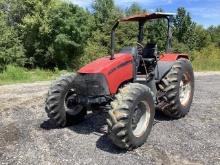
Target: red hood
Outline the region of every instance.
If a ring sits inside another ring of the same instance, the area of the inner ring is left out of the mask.
[[[79,73],[102,73],[123,62],[125,62],[133,59],[133,58],[130,54],[124,53],[118,53],[117,55],[116,53],[113,60],[110,60],[110,56],[103,57],[96,60],[86,65],[78,70]]]
[[[111,94],[115,94],[117,91],[120,85],[124,82],[132,79],[134,75],[133,66],[134,68],[133,61],[133,57],[131,54],[127,53],[120,53],[115,55],[113,61],[112,59],[111,61],[109,56],[107,57],[100,58],[86,65],[79,70],[78,69],[78,73],[83,73],[100,74],[104,75],[107,81],[109,89]]]

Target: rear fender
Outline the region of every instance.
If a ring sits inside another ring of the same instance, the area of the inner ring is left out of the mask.
[[[176,60],[174,61],[158,61],[157,64],[155,71],[155,76],[156,82],[160,81],[169,71],[173,65],[176,61]]]
[[[181,58],[189,59],[189,58],[187,54],[183,54],[171,53],[167,53],[165,54],[161,54],[160,57],[160,61],[175,61]]]
[[[160,59],[157,63],[157,66],[155,70],[155,78],[157,82],[161,80],[169,71],[173,65],[177,60],[182,58],[186,59],[190,59],[189,58],[187,54],[180,54],[170,53],[166,53],[168,54],[164,54],[160,55]]]

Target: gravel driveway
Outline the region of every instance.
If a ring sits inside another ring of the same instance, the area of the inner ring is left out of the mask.
[[[166,165],[173,164],[216,164],[220,165],[220,73],[196,73],[196,80],[195,97],[189,114],[184,118],[177,120],[171,120],[157,113],[155,117],[155,124],[151,133],[146,143],[141,147],[133,151],[126,152],[118,149],[108,140],[106,136],[99,134],[98,131],[104,122],[102,114],[95,115],[90,113],[86,120],[77,126],[60,129],[54,128],[44,111],[44,99],[50,82],[44,82],[28,84],[21,84],[0,86],[0,164],[19,164],[24,165],[53,164],[76,164],[125,165],[123,164],[132,165],[141,164],[145,165],[152,164],[162,164]]]

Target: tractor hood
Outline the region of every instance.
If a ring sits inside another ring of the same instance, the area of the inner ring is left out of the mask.
[[[122,65],[133,61],[133,58],[131,54],[125,53],[118,53],[117,55],[116,53],[113,60],[110,59],[110,56],[103,57],[96,60],[86,65],[80,69],[79,68],[78,73],[107,73],[112,70],[113,72],[113,69],[118,69],[115,67],[119,67],[117,66]]]
[[[86,65],[80,69],[78,71],[79,74],[88,74],[96,76],[98,74],[99,74],[103,75],[106,80],[111,94],[115,94],[116,93],[119,86],[124,82],[132,79],[134,75],[134,62],[133,57],[131,54],[127,53],[118,53],[120,54],[115,54],[114,59],[111,60],[109,56],[100,58]]]

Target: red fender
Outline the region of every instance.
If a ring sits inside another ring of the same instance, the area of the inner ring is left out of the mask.
[[[115,94],[122,83],[133,78],[134,74],[133,57],[131,54],[127,53],[120,53],[115,55],[113,60],[110,60],[110,57],[103,57],[96,60],[86,65],[79,70],[78,69],[78,73],[97,74],[103,74],[105,77],[107,81],[110,93],[113,94]]]
[[[183,54],[171,53],[164,53],[166,54],[161,54],[160,56],[160,60],[163,61],[175,61],[181,58],[184,58],[189,59],[188,55],[187,54]]]

